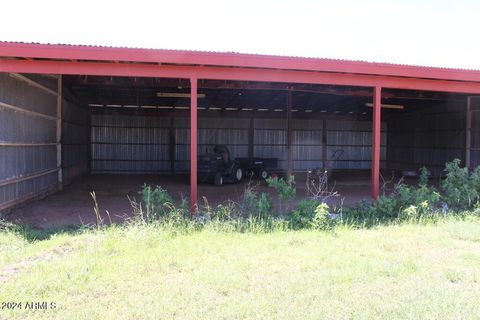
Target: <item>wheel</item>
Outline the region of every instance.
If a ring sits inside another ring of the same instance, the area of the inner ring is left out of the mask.
[[[241,167],[235,166],[233,169],[233,175],[234,182],[238,183],[239,182],[242,180],[243,176],[243,171]]]
[[[215,175],[214,179],[214,183],[216,186],[220,186],[223,185],[223,177],[221,173],[219,172],[218,171]]]
[[[261,172],[260,170],[260,177],[265,180],[266,179],[268,178],[268,172],[266,170],[262,170]]]

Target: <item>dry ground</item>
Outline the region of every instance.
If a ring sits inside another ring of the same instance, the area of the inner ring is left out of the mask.
[[[188,198],[189,188],[189,179],[187,175],[168,176],[164,175],[103,175],[89,175],[76,180],[62,191],[37,201],[32,202],[15,210],[8,216],[9,220],[30,224],[40,228],[50,228],[56,225],[73,225],[93,223],[96,221],[93,211],[93,202],[89,192],[95,191],[102,212],[108,210],[114,221],[121,221],[126,216],[131,215],[131,208],[127,196],[139,198],[138,192],[144,183],[161,186],[167,189],[177,201],[183,196]],[[333,176],[330,182],[335,185],[335,189],[340,195],[329,200],[330,205],[339,206],[343,201],[343,205],[350,205],[364,198],[370,198],[370,172],[360,172],[337,174]],[[219,187],[208,184],[199,184],[199,191],[200,202],[204,196],[211,206],[229,200],[238,201],[249,181],[244,181],[239,184],[230,184]],[[305,195],[305,178],[297,174],[297,194],[299,199]],[[254,179],[253,184],[259,184],[258,188],[259,192],[270,192],[273,196],[273,190],[267,187],[265,183]]]

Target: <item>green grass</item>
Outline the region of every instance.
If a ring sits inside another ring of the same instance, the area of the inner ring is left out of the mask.
[[[84,230],[74,233],[61,233],[40,241],[33,241],[20,232],[0,232],[0,271],[22,261],[31,261],[0,284],[0,302],[55,301],[57,308],[48,310],[0,310],[1,319],[265,319],[480,319],[480,219],[468,217],[461,219],[449,219],[433,224],[406,224],[355,230],[348,227],[339,227],[330,232],[314,231],[280,231],[252,233],[228,232],[207,228],[202,231],[175,232],[150,225],[144,226],[112,227],[101,230]]]

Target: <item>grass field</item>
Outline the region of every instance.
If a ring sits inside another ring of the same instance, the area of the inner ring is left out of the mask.
[[[40,241],[32,241],[20,232],[0,231],[0,304],[0,319],[266,319],[480,319],[480,220],[476,218],[448,219],[433,225],[410,224],[355,230],[345,227],[337,228],[333,231],[279,231],[267,233],[243,233],[208,230],[180,233],[149,226],[112,227],[100,230],[86,230],[74,233],[59,233]],[[47,310],[27,309],[26,302],[47,302]],[[22,303],[21,308],[8,309],[6,302]]]

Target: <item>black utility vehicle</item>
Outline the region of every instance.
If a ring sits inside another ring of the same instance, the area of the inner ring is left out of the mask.
[[[219,186],[225,183],[237,183],[241,181],[245,175],[266,179],[270,173],[276,170],[278,160],[275,158],[241,158],[231,159],[229,149],[224,145],[215,145],[212,153],[206,153],[198,156],[198,177],[201,182],[214,182],[215,185]]]
[[[226,182],[233,183],[237,183],[242,180],[244,173],[238,162],[230,159],[230,153],[227,147],[223,145],[216,145],[213,149],[213,153],[207,153],[198,156],[198,175],[201,182],[213,181],[215,185],[219,186]]]

